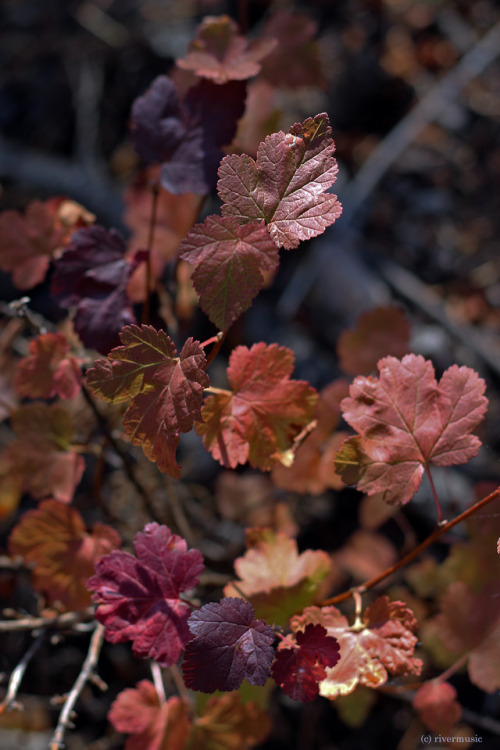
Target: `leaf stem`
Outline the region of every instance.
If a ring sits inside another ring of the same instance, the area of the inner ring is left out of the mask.
[[[152,278],[152,272],[151,255],[154,239],[154,235],[157,219],[158,200],[160,192],[160,186],[157,180],[151,185],[152,195],[152,203],[148,237],[146,265],[146,273],[145,290],[146,294],[144,304],[142,310],[142,315],[141,322],[145,325],[149,323],[150,313],[150,302]]]
[[[442,510],[432,476],[428,464],[425,469],[430,485],[433,498],[436,506],[437,512],[437,517],[438,525],[442,524],[443,520]]]
[[[226,331],[218,333],[214,345],[207,358],[207,362],[206,367],[207,367],[212,363],[219,352],[226,337],[227,333],[227,328]]]
[[[160,705],[164,705],[167,701],[161,668],[156,661],[150,661],[150,669],[152,674],[154,686],[157,694]]]
[[[378,575],[370,579],[360,586],[356,586],[342,593],[328,599],[324,600],[320,606],[327,606],[339,603],[353,597],[356,592],[362,593],[372,588],[383,580],[396,572],[410,563],[435,541],[460,523],[495,499],[500,498],[500,485],[495,491],[475,503],[471,507],[455,518],[436,527],[430,535],[425,540],[396,563],[388,568]]]

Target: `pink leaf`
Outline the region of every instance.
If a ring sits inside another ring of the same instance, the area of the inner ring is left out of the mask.
[[[278,247],[282,246],[288,249],[296,247],[303,241],[319,235],[341,215],[341,207],[336,196],[325,192],[336,180],[337,164],[333,156],[335,149],[327,114],[323,113],[293,126],[287,135],[281,131],[268,136],[259,147],[256,161],[246,155],[229,155],[222,160],[219,170],[218,192],[223,202],[222,211],[223,216],[234,216],[241,224],[264,219],[273,240]]]
[[[76,396],[80,390],[82,377],[79,362],[76,358],[69,356],[70,347],[64,335],[60,333],[46,333],[32,340],[29,345],[30,355],[19,362],[16,378],[16,386],[19,394],[24,397],[49,399],[58,396],[64,399],[70,399]]]

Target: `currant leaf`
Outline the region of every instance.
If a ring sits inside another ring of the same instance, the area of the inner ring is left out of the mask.
[[[457,700],[457,693],[454,687],[448,682],[429,681],[416,691],[413,700],[413,705],[425,725],[431,730],[440,734],[449,735],[462,716],[462,709]]]
[[[201,81],[191,88],[181,103],[173,82],[166,76],[158,76],[145,94],[135,100],[132,110],[132,138],[137,152],[147,163],[161,163],[161,182],[164,188],[174,194],[190,192],[203,195],[211,191],[216,185],[218,166],[223,155],[222,147],[230,144],[236,131],[237,120],[243,115],[246,90],[246,83],[238,81],[231,81],[221,86],[206,80]]]
[[[9,538],[9,554],[22,556],[27,564],[34,564],[33,583],[35,590],[44,593],[50,604],[59,602],[68,610],[80,610],[90,605],[91,599],[85,584],[90,575],[94,572],[94,567],[100,558],[120,546],[121,542],[119,534],[110,526],[99,523],[95,523],[90,533],[86,532],[82,517],[76,509],[66,504],[52,499],[41,502],[37,510],[27,511],[11,532]]]
[[[230,693],[211,697],[207,702],[202,714],[194,719],[194,724],[190,740],[190,747],[197,748],[206,748],[206,750],[248,750],[264,741],[271,728],[271,724],[268,714],[253,701],[243,702],[239,692]]]
[[[22,406],[11,414],[12,427],[17,437],[8,446],[4,454],[12,475],[19,477],[23,489],[36,498],[45,497],[49,495],[62,502],[70,502],[83,473],[85,466],[84,458],[71,447],[74,434],[73,419],[62,403],[57,403],[50,405],[42,403],[33,403]]]
[[[484,396],[485,384],[471,368],[451,366],[437,384],[432,363],[419,356],[408,354],[400,361],[391,356],[379,361],[380,378],[357,377],[350,388],[350,397],[342,401],[341,408],[345,419],[358,432],[358,436],[347,440],[336,455],[336,469],[347,484],[356,484],[359,490],[376,495],[390,504],[405,504],[411,500],[419,486],[425,469],[432,463],[441,466],[464,463],[476,455],[481,444],[478,438],[470,434],[483,419],[488,401]]]
[[[124,328],[119,335],[123,345],[112,350],[106,359],[97,360],[94,367],[87,372],[87,384],[92,392],[110,403],[129,402],[123,420],[124,431],[134,445],[140,445],[149,459],[157,462],[159,469],[175,477],[180,477],[180,469],[176,461],[175,455],[181,432],[187,432],[193,427],[193,421],[201,419],[200,411],[203,399],[203,391],[209,384],[209,379],[204,370],[206,363],[205,355],[198,342],[187,339],[178,357],[173,341],[162,331],[157,331],[151,326],[140,326],[132,325]]]
[[[227,375],[233,391],[221,391],[207,398],[202,410],[203,423],[196,425],[196,431],[203,436],[204,445],[214,457],[230,469],[249,460],[251,466],[265,470],[271,469],[293,445],[294,438],[313,420],[318,394],[308,383],[290,379],[294,359],[292,350],[273,344],[258,343],[250,348],[240,346],[234,349],[231,355]]]
[[[134,654],[139,657],[155,659],[162,666],[170,666],[177,661],[182,650],[191,637],[187,622],[191,609],[188,603],[181,599],[181,593],[195,586],[204,567],[202,555],[197,549],[188,550],[185,540],[171,532],[169,528],[155,523],[151,523],[135,536],[134,547],[136,556],[126,552],[116,551],[102,558],[96,566],[96,575],[88,580],[87,585],[94,594],[94,600],[97,605],[96,617],[105,627],[105,638],[114,643],[132,640]]]
[[[259,145],[256,162],[250,156],[231,154],[222,160],[219,170],[218,193],[223,202],[222,211],[223,216],[233,216],[241,223],[264,220],[272,239],[278,247],[295,248],[303,241],[319,235],[341,215],[341,207],[336,196],[325,192],[335,182],[338,169],[333,155],[335,148],[327,115],[323,113],[292,126],[288,134],[280,131],[269,136]]]
[[[186,702],[176,697],[170,697],[165,703],[160,703],[154,684],[147,680],[142,680],[133,688],[126,689],[119,693],[112,705],[108,714],[108,719],[117,731],[131,735],[125,742],[125,750],[184,750],[191,730],[191,721],[189,715],[189,708]]]
[[[209,693],[218,690],[229,691],[238,689],[245,678],[251,685],[264,685],[270,674],[274,653],[273,644],[275,637],[273,629],[261,620],[255,619],[255,613],[251,604],[239,598],[227,598],[218,603],[210,603],[192,613],[189,619],[189,628],[193,637],[186,646],[182,668],[187,687]]]
[[[286,624],[292,615],[321,599],[321,584],[330,572],[330,560],[327,552],[307,550],[299,555],[296,540],[288,538],[282,531],[277,533],[269,529],[253,529],[247,531],[247,551],[243,557],[237,558],[234,564],[235,570],[241,580],[228,584],[224,589],[224,595],[235,597],[243,595],[250,601],[255,608],[257,616],[278,625]]]
[[[230,80],[244,80],[257,74],[261,69],[260,61],[274,49],[276,42],[272,39],[258,40],[250,42],[238,33],[238,26],[229,16],[224,15],[217,17],[207,16],[199,26],[194,39],[190,44],[188,52],[185,58],[177,59],[176,63],[181,69],[191,71],[199,76],[210,79],[218,84],[223,84]]]
[[[85,229],[81,229],[73,234],[70,245],[56,263],[51,288],[52,293],[59,303],[66,307],[76,307],[74,326],[84,344],[105,354],[119,342],[118,333],[124,326],[135,322],[135,316],[127,292],[127,288],[131,275],[142,257],[142,253],[131,261],[125,257],[126,245],[121,235],[115,230],[107,231],[98,225]]]
[[[333,699],[340,695],[348,695],[360,684],[369,687],[378,687],[387,681],[388,673],[393,675],[420,674],[422,662],[413,655],[417,640],[415,635],[416,621],[412,612],[402,602],[389,602],[388,597],[381,596],[365,610],[361,623],[350,626],[346,618],[334,607],[309,607],[300,615],[292,618],[291,626],[294,633],[305,629],[308,624],[321,624],[329,635],[335,637],[339,644],[341,658],[336,666],[326,668],[326,676],[319,686],[320,695]]]
[[[279,261],[278,251],[271,239],[263,222],[252,222],[242,226],[232,217],[208,216],[202,224],[195,225],[180,245],[179,257],[195,266],[192,279],[196,291],[200,298],[200,305],[213,323],[221,330],[225,330],[248,308],[264,284],[263,271],[273,271],[277,268]]]
[[[284,641],[280,644],[272,670],[272,677],[288,696],[295,700],[306,702],[314,700],[319,693],[319,684],[326,676],[325,667],[334,667],[339,659],[339,645],[336,639],[328,635],[326,629],[320,625],[308,624],[304,631],[297,632],[294,648],[288,647],[288,642]]]
[[[24,397],[49,399],[57,396],[63,399],[70,399],[76,396],[80,391],[82,378],[79,359],[70,356],[70,346],[65,336],[60,333],[45,333],[31,340],[29,345],[30,355],[19,362],[16,377],[16,387],[19,394]]]

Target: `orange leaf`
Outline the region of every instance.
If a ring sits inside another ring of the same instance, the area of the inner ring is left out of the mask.
[[[212,697],[207,703],[201,716],[195,719],[190,746],[206,750],[246,750],[262,742],[271,729],[271,723],[267,713],[254,702],[243,703],[238,692],[232,692],[224,695]]]
[[[19,364],[16,378],[16,386],[19,393],[23,397],[48,399],[57,396],[68,399],[73,398],[80,391],[82,378],[79,363],[76,358],[69,356],[70,347],[64,335],[60,333],[46,333],[30,341],[30,355],[22,360]]]
[[[309,624],[321,624],[326,628],[328,635],[334,636],[340,644],[340,660],[334,668],[326,668],[327,677],[320,684],[320,695],[333,699],[341,695],[348,695],[360,684],[373,688],[378,687],[387,681],[388,675],[420,674],[422,662],[413,656],[417,639],[415,635],[416,622],[412,612],[402,602],[389,602],[388,597],[382,596],[366,609],[362,619],[350,626],[345,616],[336,607],[307,607],[300,616],[294,617],[291,622],[293,633],[304,629]]]
[[[318,393],[307,382],[289,379],[293,369],[293,351],[275,344],[267,345],[261,342],[250,348],[240,346],[232,351],[228,372],[228,378],[233,391],[221,391],[207,398],[202,410],[203,423],[196,425],[196,431],[203,436],[205,446],[213,456],[228,468],[233,468],[248,461],[252,467],[268,471],[275,464],[286,459],[287,452],[292,448],[295,437],[312,421]]]
[[[12,531],[9,538],[9,551],[11,555],[20,555],[29,563],[34,564],[33,581],[35,589],[44,593],[51,603],[60,602],[69,610],[77,610],[90,606],[91,596],[86,587],[86,581],[94,572],[95,563],[104,555],[120,546],[121,540],[118,534],[112,527],[99,523],[94,524],[91,533],[87,533],[80,513],[74,508],[58,501],[51,499],[41,502],[37,509],[25,513],[20,522]]]
[[[240,596],[244,594],[254,606],[257,617],[278,624],[285,624],[292,615],[322,598],[320,587],[330,570],[330,561],[326,552],[307,550],[299,555],[296,541],[288,538],[283,532],[276,533],[268,529],[254,529],[247,532],[247,544],[249,548],[244,556],[235,561],[235,571],[241,580],[228,584],[224,590],[225,596]]]

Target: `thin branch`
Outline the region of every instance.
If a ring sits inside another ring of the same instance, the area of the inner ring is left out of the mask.
[[[18,318],[26,320],[29,325],[35,330],[37,334],[45,334],[52,326],[40,315],[30,310],[28,305],[31,300],[27,295],[17,300],[14,300],[9,303],[0,303],[0,313],[12,318]]]
[[[161,705],[165,704],[167,700],[165,690],[162,673],[161,669],[159,665],[156,661],[150,661],[150,669],[152,674],[154,686],[158,697],[159,702]]]
[[[58,750],[64,747],[64,734],[66,730],[71,724],[71,716],[75,705],[86,683],[91,680],[97,663],[104,639],[104,625],[98,624],[92,636],[87,656],[83,664],[79,675],[66,699],[62,710],[60,714],[57,726],[49,746],[49,750]]]
[[[364,203],[389,169],[404,151],[430,123],[434,121],[459,95],[469,82],[481,74],[500,54],[500,21],[492,28],[467,52],[450,72],[443,76],[419,102],[393,129],[380,143],[342,192],[343,212],[338,224],[330,234],[331,242],[318,244],[307,257],[307,261],[299,266],[279,301],[278,310],[280,316],[286,319],[293,318],[323,268],[323,258],[332,252],[332,243],[345,243],[345,238]]]
[[[324,600],[320,606],[325,606],[337,604],[354,596],[356,592],[363,593],[372,588],[382,581],[410,563],[434,542],[457,525],[488,504],[493,500],[500,498],[500,487],[489,495],[477,502],[472,506],[454,519],[436,527],[432,533],[418,546],[396,563],[388,568],[378,575],[370,579],[360,586],[356,586],[334,597]]]
[[[94,619],[94,608],[91,607],[79,612],[68,612],[52,617],[37,617],[29,616],[17,619],[0,621],[0,633],[9,632],[13,632],[32,631],[41,629],[62,630],[74,628],[77,625],[90,622]]]
[[[38,635],[11,674],[9,681],[7,693],[4,699],[0,704],[0,715],[6,710],[22,709],[22,705],[15,700],[27,667],[32,658],[45,639],[45,631]]]

